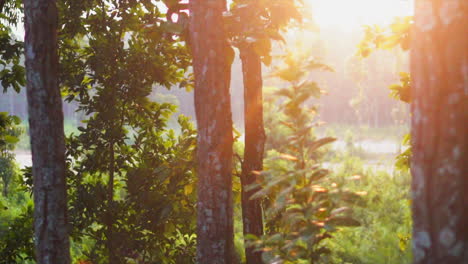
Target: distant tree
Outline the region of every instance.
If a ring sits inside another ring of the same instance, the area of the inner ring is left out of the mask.
[[[227,27],[232,44],[239,49],[242,63],[242,71],[244,91],[244,117],[245,139],[244,156],[242,164],[241,182],[242,190],[241,196],[244,237],[251,235],[259,237],[263,235],[263,220],[261,204],[261,199],[251,199],[252,195],[259,190],[249,187],[256,182],[256,176],[253,172],[262,171],[265,144],[266,138],[263,119],[263,87],[262,62],[266,65],[270,65],[272,59],[271,54],[272,40],[285,41],[279,32],[293,19],[300,20],[301,16],[295,4],[295,0],[281,1],[266,1],[238,0],[233,3],[229,13],[225,14]],[[261,252],[254,252],[254,248],[245,248],[246,260],[247,264],[261,263]]]
[[[248,186],[256,182],[256,176],[253,172],[263,170],[263,163],[264,149],[266,137],[263,122],[263,98],[262,91],[263,86],[261,58],[255,51],[252,46],[248,46],[240,50],[241,54],[243,79],[244,85],[244,112],[245,140],[244,157],[242,165],[241,183],[242,189],[242,210],[244,235],[252,234],[258,236],[263,235],[263,220],[261,204],[261,199],[251,199],[251,196],[255,193],[256,189],[249,190]],[[261,263],[261,252],[256,252],[252,249],[246,248],[246,260],[248,264]]]
[[[468,35],[465,28],[468,23],[468,3],[464,0],[441,1],[437,0],[416,0],[414,25],[411,37],[411,104],[412,120],[411,137],[413,152],[411,160],[413,203],[413,246],[414,264],[446,263],[456,264],[468,263],[468,137],[468,101],[467,95]]]
[[[263,51],[270,61],[270,41],[266,34],[257,32],[263,27],[260,13],[262,10],[261,6],[255,1],[237,1],[231,10],[233,19],[227,20],[228,29],[230,25],[232,37],[232,43],[239,48],[242,65],[242,71],[244,91],[244,118],[245,140],[244,155],[242,163],[241,182],[242,191],[241,196],[243,231],[244,236],[253,235],[260,237],[263,233],[263,219],[260,199],[249,199],[256,191],[256,189],[248,190],[248,186],[256,182],[256,177],[253,171],[261,171],[263,167],[264,146],[266,137],[264,129],[263,116],[263,86],[262,67],[261,46],[263,43]],[[261,258],[261,252],[255,252],[253,247],[245,247],[246,263],[262,263]],[[250,37],[249,41],[247,41],[247,37]]]
[[[21,120],[16,116],[11,116],[4,112],[0,112],[0,178],[3,182],[3,196],[8,197],[9,186],[15,174],[15,156],[13,152],[19,140],[19,137],[23,131],[18,127]]]
[[[195,197],[192,193],[195,175],[192,171],[194,167],[192,154],[195,148],[195,131],[188,119],[179,117],[178,135],[167,126],[169,118],[177,108],[168,102],[153,102],[149,97],[155,85],[169,88],[186,80],[184,74],[191,62],[187,48],[169,32],[177,26],[167,21],[160,5],[155,5],[149,1],[95,1],[91,4],[79,1],[63,0],[60,4],[61,26],[60,43],[62,91],[67,101],[76,103],[85,120],[78,128],[79,133],[70,135],[67,139],[67,156],[69,163],[70,220],[73,227],[72,239],[92,240],[92,246],[83,249],[83,258],[92,262],[118,264],[130,261],[160,263],[191,263],[194,255],[193,245],[187,245],[187,252],[176,250],[177,234],[190,235],[194,233]]]
[[[19,15],[22,11],[22,5],[20,0],[5,0],[0,2],[0,84],[3,88],[3,93],[7,92],[7,88],[13,88],[16,92],[20,92],[20,87],[25,85],[25,70],[20,60],[23,49],[24,43],[16,39],[13,34],[12,27],[17,25],[20,22]]]
[[[233,262],[233,216],[232,193],[232,159],[233,153],[232,146],[233,142],[232,119],[229,87],[230,81],[230,67],[234,54],[228,43],[226,33],[223,26],[223,13],[226,9],[226,0],[191,0],[190,5],[190,40],[193,59],[193,65],[195,80],[195,105],[198,129],[198,205],[197,228],[197,263],[215,263],[220,264]]]
[[[67,202],[65,172],[65,146],[63,120],[62,105],[58,79],[58,66],[59,62],[57,50],[58,14],[55,0],[24,0],[25,20],[25,50],[27,81],[27,93],[33,167],[34,187],[34,221],[36,252],[36,261],[41,264],[70,263],[69,238],[67,215]]]

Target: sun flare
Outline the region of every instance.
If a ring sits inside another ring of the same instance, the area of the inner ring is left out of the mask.
[[[346,30],[352,30],[367,24],[380,24],[382,25],[391,23],[394,17],[401,16],[407,16],[412,14],[412,0],[306,0],[307,4],[311,6],[314,21],[321,27],[332,26],[337,26]]]

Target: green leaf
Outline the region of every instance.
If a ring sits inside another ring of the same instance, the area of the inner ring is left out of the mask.
[[[184,194],[186,195],[190,195],[193,191],[193,185],[189,184],[185,186],[184,189]]]
[[[12,118],[12,119],[15,124],[18,125],[21,123],[21,119],[17,116],[14,115],[10,117]]]
[[[324,138],[317,140],[312,143],[310,147],[310,151],[313,151],[327,144],[329,144],[337,140],[336,138],[329,137],[325,137],[327,138]]]
[[[4,139],[6,142],[6,143],[13,144],[17,144],[15,143],[19,142],[19,138],[11,135],[6,135],[5,134]]]

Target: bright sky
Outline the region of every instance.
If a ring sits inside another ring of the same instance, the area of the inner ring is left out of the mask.
[[[311,7],[313,13],[314,19],[317,23],[319,27],[324,26],[338,26],[345,30],[352,30],[367,24],[388,24],[397,16],[403,16],[412,15],[413,5],[413,0],[305,0]]]

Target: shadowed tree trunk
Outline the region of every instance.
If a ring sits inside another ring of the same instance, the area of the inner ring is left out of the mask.
[[[0,15],[3,11],[3,9],[6,3],[6,0],[0,0]]]
[[[36,248],[36,262],[42,264],[65,264],[70,263],[69,240],[66,209],[65,151],[62,104],[58,83],[57,27],[58,21],[58,13],[55,0],[24,0],[25,22],[25,49],[27,80],[27,93],[33,167],[34,187],[34,237]]]
[[[263,168],[263,160],[265,137],[263,118],[262,75],[261,61],[260,57],[250,45],[246,44],[240,51],[242,63],[244,90],[244,105],[245,139],[244,160],[242,166],[241,184],[242,186],[242,205],[243,227],[244,236],[251,234],[260,237],[263,233],[263,228],[261,200],[257,199],[251,200],[250,197],[259,190],[255,189],[248,191],[247,187],[253,183],[255,183],[256,175],[251,172],[256,171],[261,171]],[[262,263],[261,252],[254,252],[254,248],[249,247],[245,251],[247,264],[258,264]]]
[[[198,177],[197,254],[197,263],[212,264],[233,263],[232,173],[232,146],[233,142],[232,127],[232,121],[229,86],[230,80],[230,62],[227,55],[229,47],[224,30],[222,13],[225,9],[227,3],[223,0],[190,0],[190,12],[191,16],[190,29],[191,46],[193,57],[193,65],[195,77],[195,104],[198,133]]]
[[[412,136],[413,154],[411,168],[413,179],[412,185],[413,205],[413,245],[414,263],[419,264],[457,264],[468,263],[468,115],[468,35],[466,29],[468,22],[468,3],[464,0],[416,0],[414,30],[412,35],[411,56],[412,91]]]
[[[109,256],[109,263],[115,264],[120,263],[125,260],[119,260],[116,253],[115,244],[114,240],[117,239],[114,234],[113,230],[114,220],[114,216],[112,210],[114,202],[114,198],[115,164],[115,154],[114,143],[112,139],[109,145],[109,156],[110,154],[109,170],[108,191],[107,198],[107,210],[108,210],[107,214],[108,219],[107,220],[107,244],[106,244]]]

